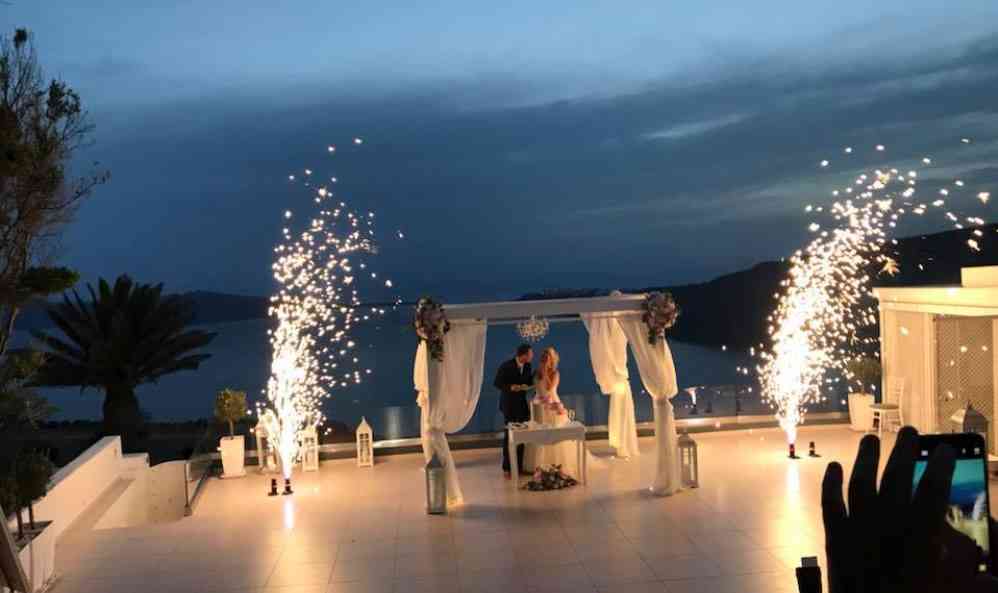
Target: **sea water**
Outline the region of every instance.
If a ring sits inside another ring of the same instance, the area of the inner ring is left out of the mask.
[[[354,332],[362,367],[372,372],[359,384],[331,391],[323,409],[328,417],[354,427],[363,415],[371,423],[378,438],[399,438],[419,435],[419,417],[412,369],[417,340],[409,322],[409,313],[399,311],[361,327]],[[246,391],[251,402],[265,397],[263,393],[269,373],[270,349],[267,335],[268,319],[258,319],[199,327],[219,334],[205,350],[212,355],[197,371],[183,371],[140,386],[137,392],[143,411],[154,421],[173,421],[212,417],[215,393],[225,387]],[[763,414],[768,413],[750,379],[736,369],[752,365],[748,356],[715,348],[670,341],[681,391],[676,403],[676,416],[704,415]],[[606,425],[608,398],[600,393],[590,364],[586,329],[580,322],[552,323],[549,335],[534,345],[536,365],[542,348],[553,345],[560,353],[561,386],[559,390],[567,407],[576,409],[577,417],[589,425]],[[485,432],[497,430],[503,425],[498,409],[498,392],[492,385],[497,367],[511,356],[521,340],[512,324],[488,327],[483,387],[476,412],[463,432]],[[99,419],[103,394],[95,389],[49,388],[40,391],[60,409],[54,420]],[[632,358],[628,365],[638,422],[652,420],[651,400],[643,389]],[[724,390],[696,389],[699,400],[694,408],[694,397],[684,388],[721,385],[739,386],[740,400],[736,403],[734,386]],[[838,400],[820,408],[841,410]]]

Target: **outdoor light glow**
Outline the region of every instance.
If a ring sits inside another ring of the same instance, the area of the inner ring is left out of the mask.
[[[770,348],[759,351],[758,373],[764,400],[770,404],[790,444],[796,441],[797,427],[803,422],[808,405],[825,400],[839,375],[851,380],[844,364],[859,352],[875,350],[876,338],[863,335],[863,330],[876,325],[878,317],[870,286],[872,273],[897,275],[903,263],[890,247],[898,242],[889,237],[905,213],[924,214],[927,206],[914,202],[917,171],[908,171],[905,176],[896,169],[871,171],[860,175],[852,184],[860,186],[853,195],[851,186],[844,189],[847,199],[833,203],[827,212],[832,221],[810,223],[808,229],[816,235],[808,245],[790,258],[790,270],[777,299],[776,311],[769,318]],[[981,217],[960,217],[947,211],[944,216],[958,229],[963,229],[962,219],[975,227],[985,224]],[[958,190],[965,185],[961,180],[955,189],[938,189],[939,194],[952,197],[957,204],[965,196]],[[971,237],[965,243],[971,251],[981,251],[980,241]],[[977,201],[986,202],[989,193],[977,193]],[[938,198],[931,205],[941,207],[946,203]],[[931,158],[924,157],[922,163],[931,164]],[[901,335],[909,333],[902,326]],[[972,235],[982,236],[979,230]],[[977,204],[972,198],[966,202]]]
[[[296,233],[287,227],[283,229],[281,243],[274,248],[273,276],[279,288],[272,298],[268,314],[275,324],[269,333],[272,350],[271,374],[266,387],[266,403],[258,406],[258,415],[278,455],[284,477],[288,479],[300,452],[301,432],[307,427],[324,423],[322,403],[333,390],[361,382],[361,377],[371,371],[359,367],[357,338],[351,333],[357,322],[386,312],[379,308],[358,312],[361,301],[353,273],[355,267],[366,268],[368,258],[377,253],[372,215],[362,215],[349,210],[344,202],[329,203],[334,195],[328,188],[306,186],[314,195],[312,202],[315,209],[305,230]],[[290,220],[293,211],[287,209],[283,217]],[[371,286],[392,286],[388,280]]]

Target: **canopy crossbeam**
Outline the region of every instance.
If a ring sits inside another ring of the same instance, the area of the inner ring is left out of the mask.
[[[645,299],[644,295],[618,295],[603,297],[522,301],[445,305],[447,316],[451,322],[468,322],[485,320],[491,325],[497,325],[515,323],[534,317],[542,317],[551,322],[571,321],[578,320],[582,314],[630,315],[640,313]]]

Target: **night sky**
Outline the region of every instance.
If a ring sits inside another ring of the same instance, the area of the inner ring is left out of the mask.
[[[271,250],[279,235],[283,210],[306,205],[302,189],[287,180],[308,167],[323,177],[338,176],[337,193],[356,207],[376,213],[385,242],[379,264],[407,298],[430,292],[448,301],[509,296],[541,288],[635,287],[698,281],[786,255],[803,244],[808,235],[804,205],[830,200],[830,191],[869,164],[910,165],[929,153],[938,165],[926,177],[966,179],[969,197],[998,179],[998,3],[910,0],[807,2],[523,2],[254,2],[13,0],[0,8],[0,25],[32,29],[43,66],[79,90],[97,128],[76,166],[99,160],[114,176],[83,208],[64,239],[61,260],[80,269],[86,281],[126,272],[143,281],[164,281],[170,291],[200,289],[249,294],[269,293]],[[948,229],[939,217],[912,230]],[[827,171],[817,166],[823,157],[834,161]]]

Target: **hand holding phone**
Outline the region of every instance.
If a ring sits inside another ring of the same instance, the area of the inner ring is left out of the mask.
[[[913,489],[917,488],[927,468],[929,460],[939,446],[947,445],[954,451],[955,459],[945,512],[945,520],[947,525],[973,542],[974,546],[964,546],[965,550],[976,558],[978,572],[988,572],[993,565],[991,554],[991,523],[987,468],[987,452],[985,439],[977,433],[953,433],[955,434],[919,435],[913,477]]]
[[[922,440],[913,427],[905,427],[900,431],[878,486],[880,442],[875,435],[867,435],[861,441],[848,486],[848,508],[843,493],[843,468],[837,461],[828,465],[822,487],[822,507],[826,539],[829,591],[833,593],[849,591],[886,591],[969,592],[998,590],[998,579],[979,571],[981,558],[975,542],[950,526],[946,520],[958,456],[952,444],[938,443],[929,451],[929,443]],[[924,461],[915,487],[916,464]]]

